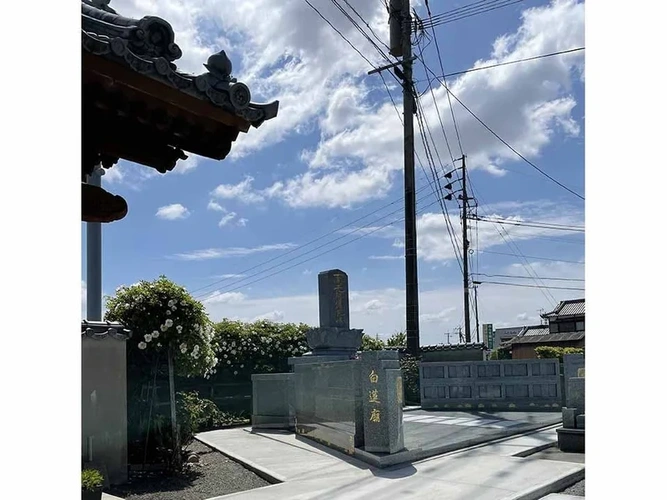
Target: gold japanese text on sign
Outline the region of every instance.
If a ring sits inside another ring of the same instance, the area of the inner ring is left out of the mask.
[[[339,324],[344,322],[344,293],[345,289],[344,284],[344,279],[343,275],[338,274],[333,276],[334,282],[334,298],[335,318],[335,322]]]
[[[397,400],[399,405],[403,405],[403,387],[402,378],[398,377],[396,382]]]
[[[372,404],[380,404],[379,395],[379,390],[375,389],[368,390],[369,396],[368,402]],[[380,410],[376,408],[372,408],[370,416],[370,421],[376,423],[380,423]],[[379,379],[378,375],[374,369],[372,369],[369,375],[369,381],[373,384],[377,384]]]

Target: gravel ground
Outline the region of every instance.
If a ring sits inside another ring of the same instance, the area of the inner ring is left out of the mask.
[[[203,500],[217,496],[258,488],[269,485],[269,483],[217,451],[195,440],[186,450],[199,454],[200,462],[192,466],[189,473],[173,477],[145,478],[134,480],[127,484],[113,489],[109,493],[127,500]]]
[[[585,479],[579,482],[560,492],[560,493],[584,497],[585,496],[584,492],[585,488]]]

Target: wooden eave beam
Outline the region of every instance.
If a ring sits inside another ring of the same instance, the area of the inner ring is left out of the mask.
[[[124,87],[141,94],[147,102],[161,101],[162,106],[178,108],[181,113],[189,115],[192,121],[196,122],[210,120],[235,128],[243,132],[248,132],[251,124],[247,121],[207,102],[182,92],[177,89],[149,77],[136,72],[130,68],[84,51],[83,56],[83,67],[84,83],[94,75],[93,80],[102,80],[105,84],[119,88]]]

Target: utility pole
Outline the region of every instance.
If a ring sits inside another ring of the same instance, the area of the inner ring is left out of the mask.
[[[468,217],[467,208],[467,203],[468,199],[466,185],[466,173],[465,154],[462,158],[462,196],[461,194],[462,204],[463,246],[463,271],[464,293],[464,315],[465,343],[471,343],[470,324],[469,284],[468,256],[469,254],[469,246],[467,226]]]
[[[416,206],[413,120],[415,109],[412,75],[413,63],[411,37],[411,27],[410,0],[390,0],[390,54],[396,57],[401,57],[400,63],[392,64],[373,70],[369,74],[393,67],[395,72],[403,81],[404,164],[405,239],[405,271],[406,293],[406,333],[407,349],[410,354],[418,355],[420,346],[419,323],[417,242],[416,227]],[[397,69],[399,64],[402,66],[402,70]]]
[[[478,311],[477,290],[477,286],[473,286],[474,292],[475,310],[476,332],[476,342],[480,344],[480,340],[479,319]]]
[[[87,305],[86,318],[89,321],[102,321],[102,275],[101,271],[102,263],[102,230],[101,223],[97,222],[86,222],[87,269],[86,282],[87,294],[86,301]],[[97,166],[87,179],[88,184],[96,186],[101,186],[101,178],[104,172],[101,166]]]

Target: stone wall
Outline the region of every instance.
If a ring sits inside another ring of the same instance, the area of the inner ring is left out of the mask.
[[[482,409],[486,411],[514,410],[537,411],[559,411],[563,402],[559,364],[558,359],[535,359],[533,360],[508,360],[465,362],[421,362],[420,370],[421,405],[423,409],[447,409],[451,410],[470,409]]]
[[[82,454],[83,462],[102,470],[108,484],[121,484],[126,482],[128,478],[127,390],[126,367],[126,341],[108,336],[101,338],[90,338],[84,335],[82,341]]]

